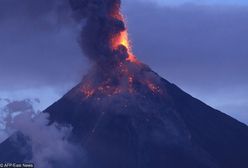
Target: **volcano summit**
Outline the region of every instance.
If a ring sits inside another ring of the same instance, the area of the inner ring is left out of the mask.
[[[82,30],[80,43],[84,52],[93,64],[91,69],[81,82],[59,100],[43,112],[49,114],[49,124],[57,123],[63,125],[71,125],[72,131],[70,141],[82,148],[81,154],[85,156],[83,161],[76,167],[89,168],[248,168],[248,127],[236,120],[192,97],[173,84],[162,78],[141,62],[134,56],[128,39],[128,34],[123,16],[120,12],[120,0],[70,0],[76,18],[86,20],[86,24]],[[20,162],[32,159],[32,152],[23,152],[23,147],[30,148],[27,137],[21,133],[16,133],[20,143],[13,143],[11,137],[0,145],[0,151],[10,151],[0,153],[0,161],[9,162]],[[64,167],[56,163],[53,167],[58,168]]]

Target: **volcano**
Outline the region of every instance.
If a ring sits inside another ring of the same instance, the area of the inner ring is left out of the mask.
[[[132,52],[124,19],[120,11],[120,0],[101,0],[97,1],[79,0],[72,0],[71,4],[77,18],[84,18],[87,22],[82,31],[81,45],[84,52],[93,64],[91,69],[81,82],[56,102],[43,112],[49,114],[49,124],[58,123],[62,125],[72,125],[72,131],[70,140],[82,148],[85,158],[82,164],[76,167],[95,168],[248,168],[248,127],[236,120],[219,111],[212,108],[186,93],[175,85],[162,78],[147,66],[139,61]],[[9,162],[22,162],[32,158],[31,150],[27,143],[28,138],[19,132],[14,135],[19,143],[13,143],[10,138],[3,142],[0,146],[0,161]],[[23,152],[23,148],[30,149]],[[61,166],[54,166],[54,168],[61,168]]]
[[[248,127],[236,120],[192,97],[173,84],[160,77],[155,72],[149,71],[158,79],[156,79],[159,84],[159,90],[152,90],[149,86],[138,82],[133,84],[134,88],[132,92],[127,91],[118,93],[100,89],[92,94],[82,93],[82,88],[85,84],[84,82],[80,83],[59,100],[45,110],[44,112],[51,114],[49,119],[51,123],[56,122],[62,124],[70,124],[73,128],[72,138],[74,142],[81,145],[86,152],[86,157],[85,161],[81,167],[94,168],[114,168],[118,167],[129,168],[182,168],[247,168],[248,164]],[[31,157],[29,152],[23,153],[23,147],[29,148],[23,135],[16,135],[18,139],[18,145],[9,139],[4,142],[0,145],[0,161],[24,161]]]
[[[80,90],[83,84],[80,84],[74,88],[61,99],[48,108],[46,112],[50,114],[50,121],[65,124],[71,124],[74,129],[73,131],[76,138],[83,145],[87,152],[88,158],[87,167],[112,168],[120,167],[131,168],[162,168],[166,167],[171,168],[210,168],[214,167],[229,168],[246,168],[248,165],[248,127],[232,118],[210,107],[198,100],[190,96],[175,85],[168,82],[153,72],[148,72],[153,74],[159,84],[159,90],[154,91],[146,85],[141,83],[135,83],[133,93],[125,92],[112,95],[107,95],[101,92],[97,92],[90,96],[81,94]]]

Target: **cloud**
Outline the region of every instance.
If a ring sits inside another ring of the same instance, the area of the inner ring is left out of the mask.
[[[33,113],[34,115],[40,113],[41,111],[41,109],[39,109],[39,103],[40,105],[39,99],[29,99],[17,100],[13,100],[5,98],[0,98],[0,143],[13,133],[13,130],[7,130],[8,124],[12,123],[14,118],[19,115],[23,113]]]
[[[24,100],[22,101],[15,101],[11,102],[5,106],[5,110],[9,112],[10,113],[16,112],[23,111],[33,110],[32,104],[30,104],[29,100]]]
[[[45,168],[43,167],[51,168],[55,166],[63,168],[69,167],[73,167],[83,162],[84,158],[84,152],[79,144],[77,145],[73,143],[68,140],[71,134],[72,127],[65,125],[60,125],[55,123],[51,125],[48,124],[48,114],[42,113],[37,113],[34,109],[32,101],[28,99],[21,101],[13,101],[1,100],[7,102],[7,103],[4,107],[2,112],[5,112],[5,116],[1,118],[6,122],[0,124],[4,124],[4,131],[1,131],[1,135],[10,135],[17,131],[21,132],[27,139],[28,146],[30,146],[32,150],[32,156],[31,160],[26,162],[30,162],[34,163],[37,168]],[[38,103],[40,102],[37,99],[32,100]],[[15,138],[12,139],[14,143]]]
[[[81,66],[84,60],[81,55],[81,51],[77,41],[79,29],[71,17],[70,8],[66,0],[36,0],[38,1],[28,0],[21,1],[15,0],[4,0],[0,2],[0,38],[0,71],[1,81],[0,88],[1,90],[14,89],[18,89],[34,87],[57,85],[72,81],[74,82],[80,80],[81,76],[86,66]]]
[[[71,127],[63,127],[56,124],[48,125],[47,115],[43,113],[36,118],[32,119],[32,113],[24,113],[17,116],[14,120],[10,126],[12,128],[20,131],[29,138],[29,144],[32,148],[32,161],[37,168],[43,168],[45,167],[50,168],[54,167],[54,165],[58,166],[62,168],[71,167],[78,165],[80,160],[82,160],[81,156],[83,156],[83,151],[80,147],[80,145],[75,145],[68,141],[68,139],[71,133],[72,129]]]

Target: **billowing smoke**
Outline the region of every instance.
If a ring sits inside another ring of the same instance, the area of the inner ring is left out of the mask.
[[[36,168],[47,168],[58,167],[62,168],[71,167],[75,167],[83,162],[84,158],[84,152],[79,144],[75,144],[69,140],[72,132],[72,127],[68,125],[60,125],[56,123],[49,125],[49,115],[46,113],[37,113],[32,103],[29,99],[25,99],[27,100],[9,102],[5,107],[5,124],[4,122],[5,131],[9,134],[7,135],[14,134],[9,138],[13,142],[19,144],[20,140],[19,136],[24,137],[27,145],[21,150],[26,150],[22,152],[32,156],[24,161],[34,163]],[[18,131],[18,133],[12,133]]]
[[[40,100],[38,98],[30,99],[17,100],[5,99],[7,98],[3,99],[0,98],[0,143],[10,136],[13,132],[13,131],[8,129],[8,124],[10,124],[12,123],[14,118],[19,115],[25,113],[31,113],[34,115],[36,115],[41,112],[40,104]]]
[[[123,40],[128,40],[127,37],[121,37],[123,32],[126,30],[124,21],[123,17],[120,12],[120,7],[121,3],[120,0],[70,0],[70,3],[73,10],[77,19],[85,19],[85,24],[82,30],[80,39],[82,48],[86,56],[99,68],[106,69],[107,64],[108,69],[112,69],[110,67],[120,61],[119,59],[123,60],[128,57],[128,47],[124,44],[128,42],[122,43],[120,38],[123,38]]]
[[[83,158],[83,151],[80,147],[80,145],[72,144],[68,139],[71,133],[72,128],[68,126],[61,126],[57,124],[48,125],[47,114],[43,113],[36,118],[32,118],[32,113],[24,113],[17,116],[9,126],[10,128],[15,129],[19,131],[28,138],[28,145],[30,145],[32,152],[32,159],[28,162],[33,162],[37,168],[42,168],[47,167],[45,168],[59,167],[64,168],[79,165]]]

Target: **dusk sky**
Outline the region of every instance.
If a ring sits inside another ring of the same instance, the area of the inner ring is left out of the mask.
[[[126,17],[134,52],[138,59],[147,64],[162,77],[177,85],[188,93],[209,105],[230,115],[243,122],[248,124],[248,50],[248,1],[242,0],[156,0],[123,0],[123,11]],[[80,27],[71,17],[70,8],[66,0],[0,0],[0,98],[8,98],[12,100],[30,98],[40,98],[43,110],[62,96],[80,81],[90,65],[88,60],[82,54],[78,42]]]

